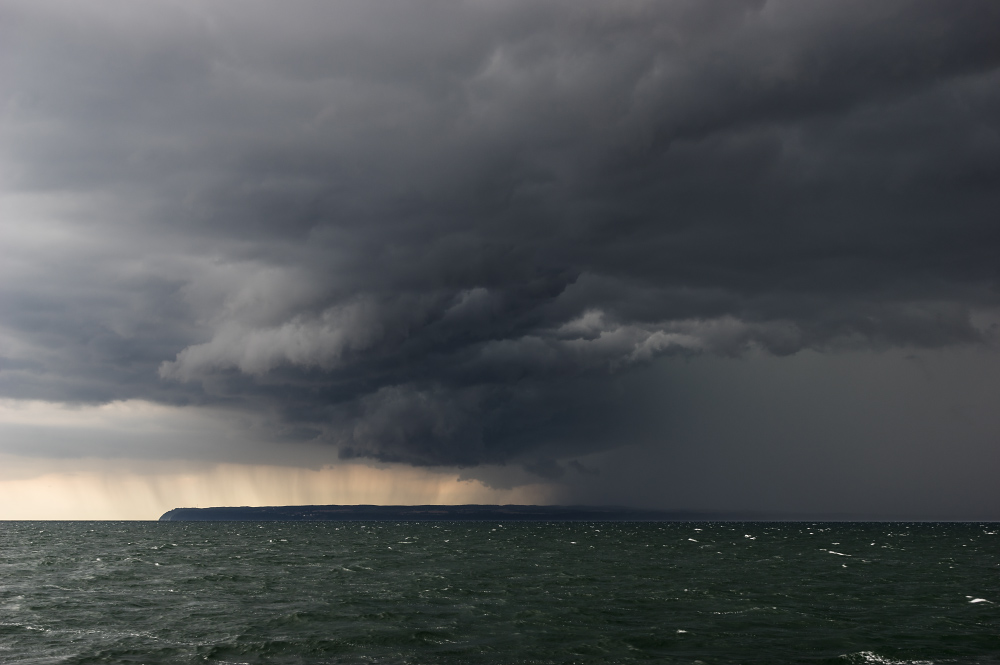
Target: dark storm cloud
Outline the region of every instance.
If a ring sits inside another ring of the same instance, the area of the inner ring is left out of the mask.
[[[4,229],[0,388],[7,396],[86,402],[137,397],[179,404],[212,403],[273,413],[300,437],[328,440],[343,454],[422,464],[472,464],[522,459],[544,476],[561,473],[550,460],[621,444],[632,434],[634,410],[617,386],[618,377],[665,354],[741,354],[754,347],[784,356],[807,348],[934,347],[989,341],[993,335],[1000,257],[1000,5],[993,2],[684,2],[250,3],[0,3]]]

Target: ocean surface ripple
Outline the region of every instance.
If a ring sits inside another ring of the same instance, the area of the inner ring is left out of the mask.
[[[1000,663],[1000,525],[961,523],[779,523],[269,522],[1,522],[0,527],[0,662],[35,664],[150,663],[525,663]]]

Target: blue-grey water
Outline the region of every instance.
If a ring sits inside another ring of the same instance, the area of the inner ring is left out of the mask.
[[[783,663],[1000,663],[1000,524],[706,523],[338,523],[0,522],[0,663]]]

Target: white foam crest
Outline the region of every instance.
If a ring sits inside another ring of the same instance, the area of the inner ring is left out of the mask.
[[[871,651],[863,651],[855,653],[842,655],[841,657],[852,662],[872,663],[882,665],[933,665],[933,661],[927,660],[898,660],[885,657]]]

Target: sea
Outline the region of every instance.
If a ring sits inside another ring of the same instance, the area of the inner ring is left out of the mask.
[[[1000,663],[1000,524],[959,523],[653,522],[0,522],[0,664],[184,663],[316,664],[811,663],[821,664]]]

